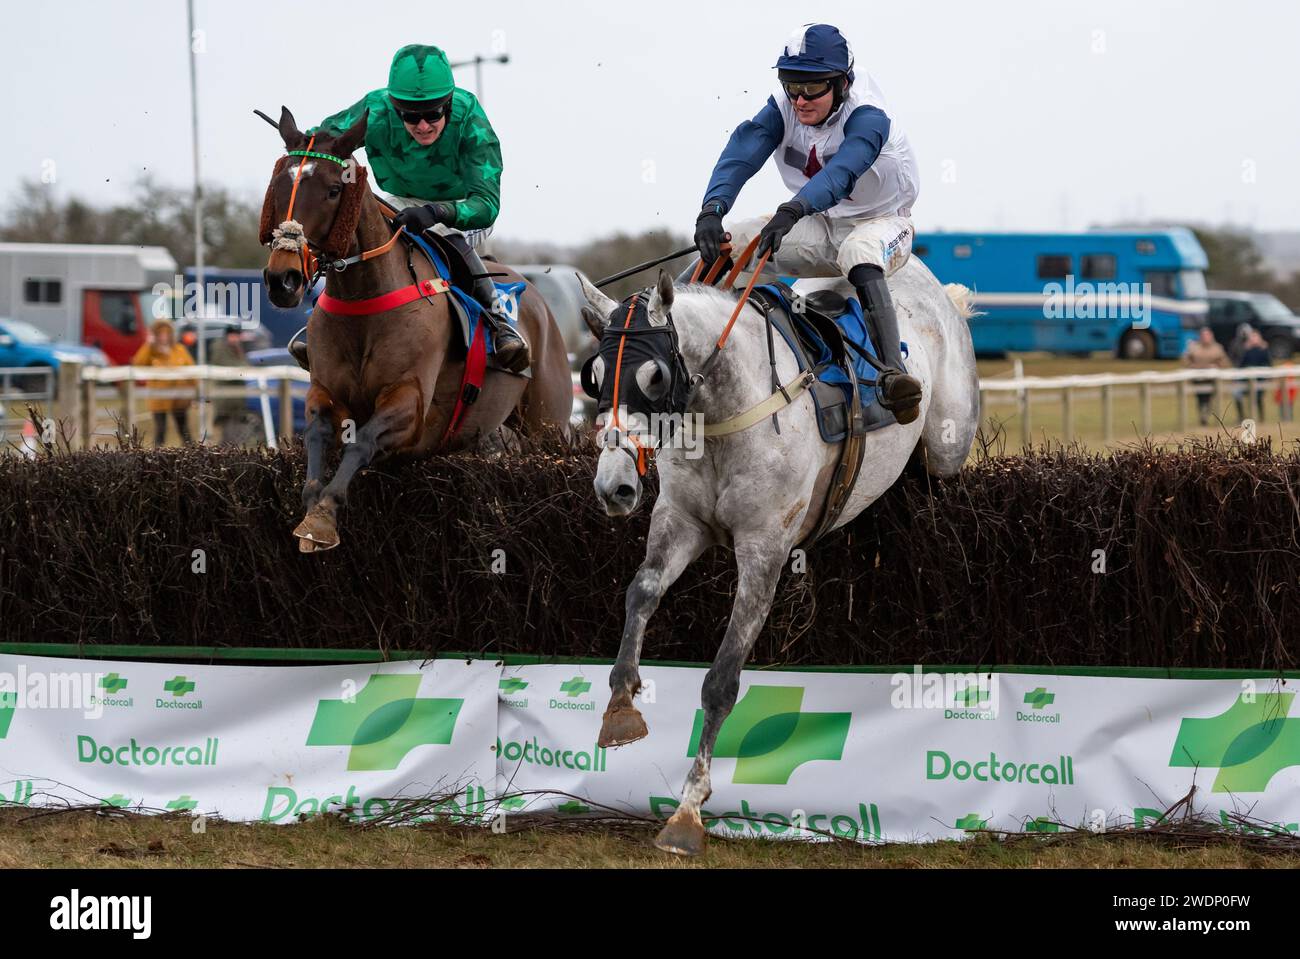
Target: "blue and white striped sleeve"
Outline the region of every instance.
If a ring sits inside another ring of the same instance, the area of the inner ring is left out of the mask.
[[[705,195],[704,207],[714,203],[721,204],[720,214],[725,214],[732,208],[744,184],[758,172],[780,144],[784,136],[784,121],[774,99],[769,97],[767,103],[753,119],[741,124],[736,128],[715,167]]]
[[[802,202],[809,213],[823,212],[850,196],[860,176],[873,165],[888,139],[891,124],[887,115],[876,107],[860,106],[845,123],[845,139],[833,158],[796,194],[796,199]]]

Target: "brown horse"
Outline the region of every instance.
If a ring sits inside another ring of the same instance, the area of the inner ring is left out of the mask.
[[[355,472],[388,457],[426,457],[436,452],[472,448],[503,425],[529,430],[550,425],[567,434],[572,402],[571,378],[563,339],[544,300],[531,285],[519,298],[518,329],[530,345],[532,379],[488,368],[479,398],[465,410],[459,431],[449,439],[448,427],[461,396],[466,353],[448,298],[436,283],[413,301],[372,315],[334,315],[318,305],[308,321],[308,344],[311,381],[306,404],[307,478],[302,497],[307,516],[295,531],[302,553],[330,549],[338,545],[337,516]],[[290,111],[283,107],[278,127],[287,150],[300,152],[279,160],[268,187],[261,220],[261,240],[273,247],[264,276],[270,300],[281,308],[297,307],[311,284],[312,260],[331,264],[324,293],[337,301],[363,301],[438,279],[435,270],[419,255],[411,256],[404,242],[396,242],[379,203],[367,187],[367,172],[350,158],[365,138],[366,118],[338,137],[301,134]],[[324,456],[342,438],[345,448],[338,468],[328,485],[323,484]],[[509,282],[522,282],[517,273],[501,267]],[[343,269],[337,269],[338,261],[355,259]]]

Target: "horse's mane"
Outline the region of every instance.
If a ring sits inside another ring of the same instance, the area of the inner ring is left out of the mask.
[[[273,194],[276,179],[284,169],[286,163],[290,158],[286,155],[279,158],[276,163],[265,194],[259,226],[259,243],[265,247],[272,242],[274,229],[278,224],[274,223],[275,211]]]

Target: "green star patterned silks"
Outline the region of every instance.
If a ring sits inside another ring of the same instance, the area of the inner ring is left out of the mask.
[[[355,124],[368,107],[369,113],[365,145],[368,161],[378,187],[387,193],[432,202],[454,202],[457,215],[454,227],[463,230],[490,228],[499,215],[502,162],[499,141],[478,100],[470,92],[457,88],[453,93],[451,113],[441,137],[428,147],[421,146],[410,136],[383,88],[372,92],[356,104],[325,119],[317,129],[336,136]]]

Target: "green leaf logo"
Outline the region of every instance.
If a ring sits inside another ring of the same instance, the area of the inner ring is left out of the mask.
[[[4,739],[7,735],[12,719],[17,707],[18,695],[16,691],[0,692],[0,740]]]
[[[463,699],[417,698],[421,677],[417,675],[373,675],[354,700],[323,700],[319,702],[307,742],[309,746],[350,746],[347,769],[357,771],[395,770],[408,753],[417,746],[450,744]]]
[[[1027,693],[1024,699],[1024,703],[1031,706],[1035,710],[1042,710],[1048,706],[1053,704],[1055,700],[1055,694],[1048,692],[1044,687],[1040,687],[1032,692]]]
[[[1206,767],[1219,769],[1212,791],[1237,793],[1264,792],[1273,776],[1285,768],[1300,765],[1300,718],[1288,717],[1295,693],[1272,693],[1249,696],[1243,694],[1225,713],[1209,718],[1183,718],[1170,761],[1170,767]]]
[[[174,698],[181,698],[196,690],[196,682],[187,680],[185,676],[178,676],[170,680],[165,681],[163,686],[164,692],[170,692]]]
[[[564,682],[560,685],[560,691],[572,698],[577,697],[587,692],[591,689],[592,684],[579,676]]]
[[[737,759],[733,782],[744,784],[787,784],[794,770],[805,763],[816,760],[840,760],[851,721],[851,713],[803,713],[800,709],[804,694],[804,687],[751,686],[721,726],[713,756]],[[692,758],[697,754],[703,729],[704,710],[697,710],[687,755]]]

